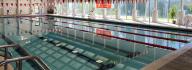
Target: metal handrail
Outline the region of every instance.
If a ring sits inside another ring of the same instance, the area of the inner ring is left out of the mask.
[[[33,56],[28,53],[27,52],[25,49],[18,44],[17,44],[8,38],[4,35],[2,35],[2,36],[7,43],[10,44],[14,44],[12,45],[16,44],[14,45],[21,50],[22,50],[22,54],[24,52],[25,53],[24,56]],[[37,60],[33,60],[33,62],[37,63],[38,67],[39,65],[41,69],[46,70],[50,70],[50,68],[45,64],[47,63],[42,62],[44,61],[39,58],[38,57],[34,58]],[[5,66],[6,68],[6,63]],[[6,70],[5,67],[4,69]],[[19,68],[19,70],[20,70],[20,69]]]
[[[4,65],[5,64],[12,63],[10,62],[15,62],[21,60],[34,59],[36,57],[32,56],[24,56],[26,57],[21,57],[9,59],[5,60],[0,62],[0,66]]]
[[[0,48],[8,48],[13,47],[17,47],[18,44],[13,44],[11,45],[1,45]]]
[[[32,60],[36,60],[37,62],[43,70],[50,70],[48,66],[38,57],[34,56],[28,56],[15,58],[9,59],[7,59],[11,57],[8,57],[8,49],[6,48],[18,47],[18,44],[14,44],[10,45],[4,45],[0,46],[0,48],[5,48],[4,52],[5,51],[4,61],[2,61],[0,62],[0,66],[4,65],[4,70],[7,70],[7,64],[11,62],[14,62],[19,61],[18,68],[18,70],[21,70],[22,66],[21,67],[22,62],[20,61],[25,60],[30,60],[28,59]]]
[[[7,58],[11,58],[13,56],[11,52],[7,52],[8,56]],[[0,51],[1,51],[4,53],[0,54],[0,56],[3,56],[4,58],[5,54],[4,52],[5,50],[0,49]]]
[[[50,70],[48,66],[43,62],[42,62],[40,58],[36,56],[23,56],[25,57],[20,57],[16,58],[8,59],[0,62],[0,66],[2,66],[8,64],[12,62],[19,62],[18,65],[18,70],[22,70],[22,61],[25,60],[34,60],[38,61],[41,66],[42,69],[45,70]]]
[[[4,48],[5,50],[4,51],[5,55],[4,56],[4,60],[7,60],[9,58],[8,55],[8,48],[16,47],[17,45],[18,44],[13,44],[11,45],[6,45],[0,46],[0,48]],[[7,64],[4,65],[4,70],[7,70]]]
[[[0,48],[4,48],[5,50],[4,49],[5,56],[4,54],[4,59],[5,61],[8,57],[8,54],[11,54],[9,53],[7,48],[17,47],[17,44],[13,44],[11,45],[4,45],[0,46]]]

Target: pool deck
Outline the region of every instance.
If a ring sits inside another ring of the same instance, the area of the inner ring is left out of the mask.
[[[7,70],[14,70],[13,66],[10,64],[8,64]],[[0,56],[0,61],[3,61],[4,59],[4,57]],[[4,66],[0,66],[0,70],[4,70]]]
[[[167,55],[163,57],[156,61],[155,61],[152,63],[144,67],[142,70],[191,70],[192,68],[192,43],[190,44],[189,44],[182,48]]]

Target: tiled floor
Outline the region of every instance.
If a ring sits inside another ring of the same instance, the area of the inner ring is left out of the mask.
[[[192,49],[189,50],[175,59],[167,64],[166,64],[158,70],[192,70]]]

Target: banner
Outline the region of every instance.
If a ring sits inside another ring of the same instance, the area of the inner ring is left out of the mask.
[[[96,4],[96,8],[111,8],[112,7],[111,2],[111,0],[95,0]]]
[[[100,29],[96,29],[96,34],[103,35],[112,36],[112,32],[108,30]]]
[[[112,32],[108,30],[101,29],[97,29],[96,27],[96,34],[106,39],[112,39],[109,37],[105,37],[108,36],[112,36]],[[107,36],[102,36],[102,35],[106,35]]]

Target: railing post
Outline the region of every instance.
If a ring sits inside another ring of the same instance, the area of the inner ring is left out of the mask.
[[[75,30],[75,41],[77,38],[77,30]]]
[[[103,37],[104,41],[104,48],[106,48],[106,39],[104,38]]]
[[[85,35],[83,31],[83,42],[85,42]],[[83,29],[84,31],[84,28]]]
[[[22,70],[22,60],[19,60],[19,65],[18,70]]]
[[[22,70],[22,60],[20,60],[16,62],[16,70]]]
[[[5,48],[5,55],[4,60],[8,60],[7,59],[8,55],[7,57],[8,50],[9,49]],[[7,64],[4,65],[4,70],[7,70]]]
[[[92,46],[93,44],[94,46],[95,38],[95,34],[93,34]]]
[[[69,30],[68,32],[69,28],[68,27],[67,29],[67,37],[69,37]],[[69,25],[67,26],[69,27]]]

